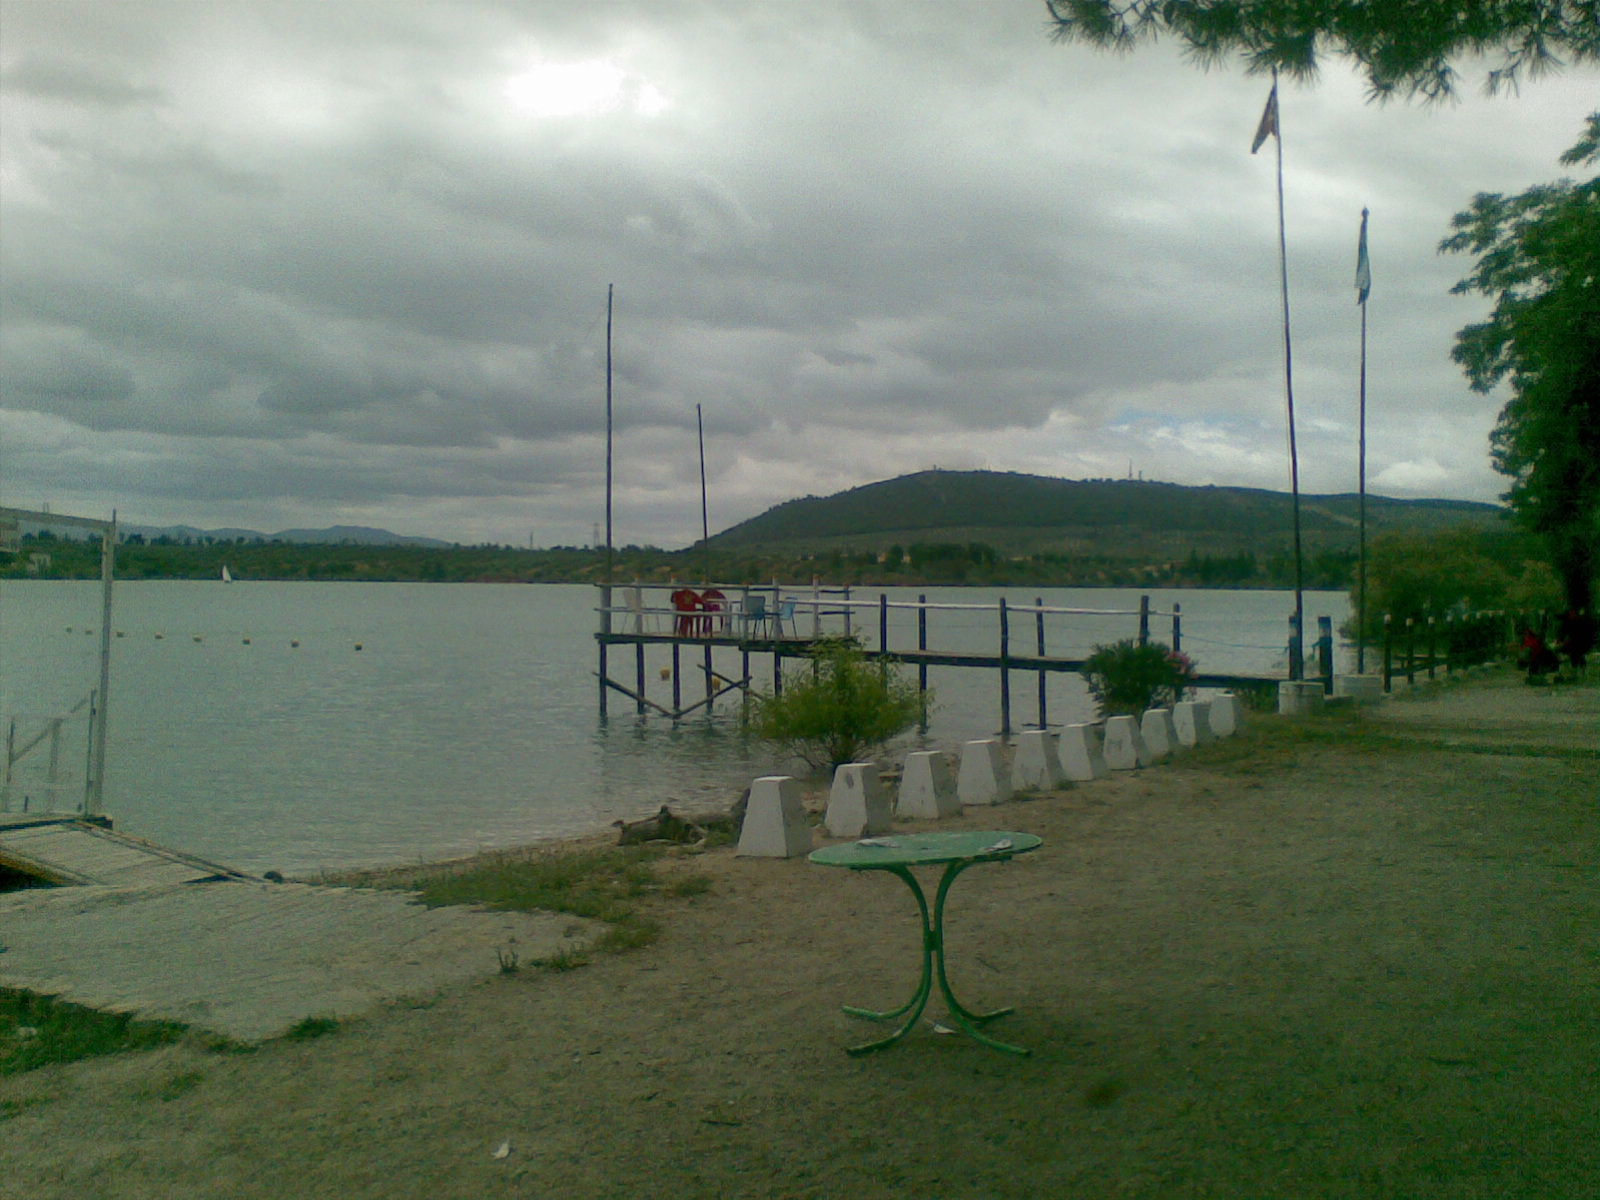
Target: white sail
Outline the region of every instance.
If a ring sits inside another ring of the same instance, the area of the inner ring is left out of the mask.
[[[233,578],[226,564],[223,564],[221,568],[221,580],[225,583],[232,582]]]

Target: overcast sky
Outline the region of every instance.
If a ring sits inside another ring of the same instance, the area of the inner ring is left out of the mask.
[[[604,513],[606,290],[614,283],[615,541],[685,546],[701,533],[696,408],[702,405],[712,531],[799,495],[821,494],[934,466],[1288,489],[1273,145],[1248,153],[1269,84],[1236,68],[1203,73],[1164,45],[1125,58],[1050,42],[1037,0],[815,2],[135,2],[6,1],[0,16],[0,504],[157,524],[278,528],[351,522],[467,542],[586,544]],[[1372,208],[1368,482],[1383,494],[1494,500],[1504,485],[1488,465],[1486,436],[1503,398],[1473,395],[1449,355],[1453,331],[1487,311],[1481,299],[1448,295],[1470,263],[1435,248],[1471,195],[1550,180],[1600,98],[1600,71],[1570,71],[1488,100],[1473,70],[1457,106],[1368,105],[1355,75],[1332,63],[1316,86],[1283,90],[1285,185],[1302,487],[1309,492],[1355,490],[1359,319],[1352,279],[1360,212]]]

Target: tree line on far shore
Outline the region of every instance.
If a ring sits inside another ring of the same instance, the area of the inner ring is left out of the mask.
[[[615,582],[715,581],[719,583],[851,586],[1122,587],[1287,588],[1293,585],[1293,560],[1287,550],[1216,555],[1195,549],[1183,558],[1153,563],[1095,554],[1003,556],[983,543],[915,543],[880,553],[844,549],[807,555],[750,555],[626,546],[611,555],[610,574]],[[224,565],[236,581],[602,583],[607,577],[607,553],[590,547],[516,548],[499,545],[439,547],[212,540],[184,542],[128,540],[117,547],[116,574],[122,580],[161,579],[221,580]],[[1556,610],[1563,605],[1563,588],[1537,536],[1517,530],[1464,527],[1432,533],[1382,533],[1369,542],[1367,580],[1369,625],[1388,613],[1398,620],[1485,610]],[[19,553],[0,557],[0,578],[95,579],[100,573],[99,542],[39,534],[23,536]],[[1307,557],[1306,587],[1349,591],[1356,609],[1357,553],[1332,549]]]

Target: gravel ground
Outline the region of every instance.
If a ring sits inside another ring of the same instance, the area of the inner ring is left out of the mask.
[[[1509,672],[1447,685],[1365,710],[1296,720],[1257,716],[1243,735],[1154,769],[965,815],[942,827],[1024,830],[1045,838],[1039,852],[965,873],[950,894],[950,981],[971,1007],[1016,1006],[993,1030],[1035,1052],[1020,1060],[925,1025],[892,1050],[855,1059],[842,1052],[865,1033],[839,1004],[893,1007],[914,987],[919,938],[911,899],[897,880],[709,851],[667,866],[711,876],[709,893],[658,905],[667,932],[657,944],[568,971],[526,970],[377,1011],[315,1041],[273,1041],[248,1054],[216,1054],[199,1040],[0,1080],[0,1195],[8,1198],[491,1197],[1253,1197],[1556,1198],[1600,1195],[1600,686],[1530,688]]]

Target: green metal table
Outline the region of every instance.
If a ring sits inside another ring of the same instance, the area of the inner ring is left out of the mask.
[[[1009,1007],[978,1014],[961,1005],[951,991],[946,974],[944,947],[944,908],[948,892],[957,875],[979,863],[1004,861],[1042,846],[1042,838],[1026,833],[999,831],[966,831],[873,837],[818,849],[808,856],[812,863],[858,871],[887,871],[906,882],[917,902],[923,927],[921,982],[910,1000],[898,1008],[886,1012],[844,1005],[846,1014],[881,1021],[905,1020],[895,1032],[884,1038],[849,1048],[850,1055],[861,1055],[893,1045],[909,1032],[925,1009],[935,981],[946,1002],[950,1019],[959,1030],[996,1050],[1026,1056],[1030,1050],[990,1038],[978,1027],[1014,1011]],[[931,913],[924,892],[911,867],[944,865]]]

